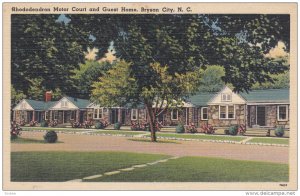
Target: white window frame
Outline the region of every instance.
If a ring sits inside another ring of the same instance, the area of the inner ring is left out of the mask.
[[[231,102],[232,100],[232,94],[230,93],[222,93],[221,96],[221,101],[224,102]],[[223,99],[223,96],[225,96],[225,99]]]
[[[103,108],[94,108],[93,113],[93,119],[102,119],[103,117]],[[95,112],[97,109],[96,118],[95,117]],[[100,115],[100,109],[101,111],[101,118]]]
[[[62,108],[64,108],[68,107],[68,101],[66,100],[62,100],[61,105]]]
[[[138,109],[131,109],[131,120],[138,120]],[[132,118],[135,116],[133,114],[135,113],[136,118]]]
[[[277,108],[277,120],[280,121],[288,121],[289,118],[288,105],[278,105]],[[286,109],[286,119],[280,119],[279,116],[279,108],[281,107],[285,107]]]
[[[222,120],[229,120],[236,119],[236,109],[235,105],[219,105],[219,119]],[[233,106],[234,113],[233,114],[233,118],[229,118],[228,115],[229,115],[228,108],[229,106]],[[225,116],[225,118],[221,118],[221,107],[226,107]]]
[[[171,120],[178,120],[178,109],[174,109],[171,111]],[[176,118],[173,118],[173,114],[174,110],[176,110]]]
[[[202,107],[201,110],[201,120],[209,120],[208,119],[208,107]],[[203,113],[203,109],[206,109],[207,111],[207,118],[206,119],[203,117],[204,111]]]
[[[45,111],[45,115],[44,119],[47,120],[48,120],[47,115],[49,111]]]

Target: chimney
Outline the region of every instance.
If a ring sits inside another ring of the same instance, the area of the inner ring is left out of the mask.
[[[51,101],[52,97],[52,91],[46,91],[45,96],[45,102]]]

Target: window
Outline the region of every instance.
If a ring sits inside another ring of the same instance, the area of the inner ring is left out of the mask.
[[[219,106],[220,114],[220,119],[226,119],[226,106]]]
[[[171,112],[171,119],[174,120],[178,120],[178,110],[177,109],[173,109]]]
[[[21,109],[26,109],[26,103],[22,103],[21,105]]]
[[[71,111],[70,120],[74,120],[75,119],[76,111]]]
[[[137,120],[138,110],[136,109],[132,109],[131,112],[131,120]]]
[[[65,100],[64,99],[61,103],[61,107],[68,107],[68,102]]]
[[[58,111],[54,111],[54,115],[52,116],[54,116],[54,120],[57,120],[58,118]]]
[[[221,101],[224,102],[231,102],[231,98],[232,98],[231,94],[227,93],[223,93],[225,94],[221,94]]]
[[[208,120],[208,108],[206,107],[202,107],[201,110],[201,120]]]
[[[94,119],[102,119],[103,109],[102,108],[96,109],[95,107],[94,112]]]
[[[235,119],[235,107],[233,106],[228,105],[226,106],[219,106],[219,116],[220,114],[219,118],[222,119]]]
[[[45,119],[46,121],[49,117],[48,114],[49,116],[49,112],[47,111],[45,111]]]
[[[278,116],[278,121],[287,121],[288,119],[288,106],[286,105],[282,106],[278,106],[277,110]]]
[[[234,119],[234,106],[227,106],[228,108],[228,119]]]

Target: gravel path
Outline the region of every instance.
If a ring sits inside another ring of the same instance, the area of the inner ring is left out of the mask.
[[[11,151],[118,151],[131,152],[146,153],[165,154],[173,156],[199,156],[216,157],[240,160],[244,160],[263,161],[279,163],[288,163],[289,147],[266,146],[250,145],[205,142],[197,141],[176,141],[181,144],[167,143],[156,143],[131,141],[126,137],[91,135],[67,134],[60,133],[58,136],[60,143],[50,144],[41,144],[37,143],[33,144],[19,144],[13,143],[11,146]],[[44,134],[43,132],[23,132],[22,137],[27,138],[42,139]]]

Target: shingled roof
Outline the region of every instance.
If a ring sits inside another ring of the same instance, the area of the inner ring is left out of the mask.
[[[66,96],[66,98],[70,101],[77,107],[81,109],[87,108],[91,103],[89,100],[76,98],[72,97],[70,97]]]
[[[47,101],[49,102],[42,101],[38,101],[29,99],[25,99],[26,102],[35,110],[47,110],[51,107],[57,102],[55,101]]]

